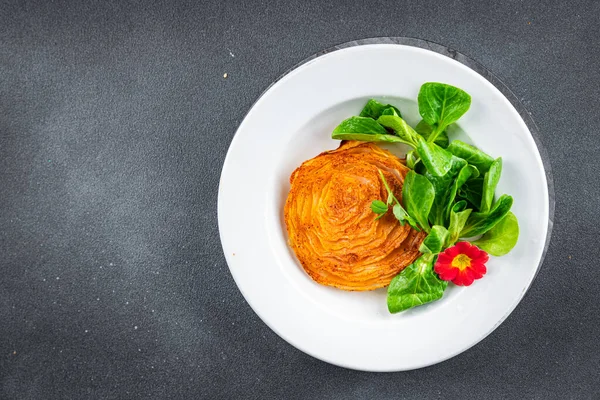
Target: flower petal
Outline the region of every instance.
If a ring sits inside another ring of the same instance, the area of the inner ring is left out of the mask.
[[[453,262],[454,256],[449,255],[445,252],[438,254],[438,258],[436,264],[438,263],[445,264],[451,264],[452,260]]]
[[[437,270],[435,271],[441,279],[447,281],[451,281],[455,279],[459,271],[458,268],[451,267],[449,268],[442,269],[438,272]]]
[[[475,262],[479,262],[483,264],[487,262],[489,260],[489,256],[486,252],[482,250],[477,248],[478,252],[474,254],[472,258]]]
[[[473,282],[475,278],[474,278],[470,269],[466,268],[458,273],[456,277],[453,281],[456,285],[463,286],[470,286]]]
[[[483,263],[475,262],[471,264],[471,269],[478,274],[481,275],[479,278],[486,274],[487,270],[486,266]]]
[[[438,257],[437,261],[434,265],[434,270],[442,280],[451,281],[455,277],[457,273],[457,269],[451,265],[452,258],[442,253]]]
[[[475,279],[481,279],[486,272],[486,267],[482,264],[476,264],[474,265],[472,264],[471,268],[469,268],[471,274],[474,278]]]
[[[444,254],[448,256],[453,259],[455,257],[459,254],[461,253],[457,246],[452,246],[444,251],[444,252],[439,255]]]
[[[470,251],[472,247],[472,245],[468,242],[462,241],[464,242],[459,242],[454,246],[458,251],[460,253],[470,256]]]

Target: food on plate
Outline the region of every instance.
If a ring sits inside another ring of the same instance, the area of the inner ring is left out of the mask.
[[[396,275],[420,255],[419,250],[424,234],[413,229],[407,224],[401,226],[391,212],[382,214],[381,218],[374,218],[370,203],[373,198],[388,198],[387,184],[394,196],[401,197],[403,181],[409,170],[398,157],[374,144],[355,141],[344,141],[337,150],[325,152],[305,162],[292,173],[290,180],[291,187],[285,206],[285,219],[290,245],[304,269],[316,282],[346,290],[365,291],[387,286]],[[385,176],[385,185],[380,177]]]
[[[359,114],[343,121],[332,131],[332,138],[343,141],[337,150],[326,152],[302,164],[290,177],[291,188],[285,207],[285,218],[291,247],[307,273],[317,282],[347,290],[369,290],[387,286],[387,304],[390,312],[395,313],[440,299],[450,282],[460,286],[468,286],[485,275],[489,256],[504,256],[518,243],[519,229],[517,217],[510,212],[514,198],[505,194],[495,197],[502,170],[502,158],[494,158],[472,145],[452,138],[447,129],[469,110],[472,98],[461,89],[442,83],[428,82],[421,86],[417,102],[422,119],[414,128],[403,119],[399,108],[370,99]],[[410,147],[403,162],[375,143],[400,143]]]

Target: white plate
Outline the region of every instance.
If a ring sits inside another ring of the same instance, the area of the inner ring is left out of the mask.
[[[301,65],[271,86],[255,104],[239,127],[226,157],[219,186],[218,219],[223,249],[233,277],[250,306],[271,329],[297,348],[319,359],[348,368],[372,371],[394,371],[415,369],[442,361],[460,353],[480,341],[502,322],[516,306],[532,282],[542,258],[548,233],[549,203],[548,187],[542,159],[530,132],[517,111],[498,89],[476,72],[455,60],[425,49],[395,44],[371,44],[346,48],[323,55]],[[494,157],[503,156],[503,173],[497,192],[514,196],[513,211],[519,219],[521,232],[518,244],[509,255],[489,260],[487,276],[465,289],[450,285],[442,300],[395,315],[387,313],[385,289],[369,292],[346,292],[317,284],[306,274],[288,247],[283,217],[283,207],[289,188],[289,175],[299,164],[325,150],[336,148],[340,143],[330,138],[331,131],[342,120],[358,113],[368,98],[375,97],[397,105],[410,124],[419,121],[416,99],[420,86],[429,81],[449,83],[463,89],[472,96],[472,105],[452,137],[469,140]]]

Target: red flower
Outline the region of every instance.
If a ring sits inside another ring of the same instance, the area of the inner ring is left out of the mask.
[[[476,246],[468,242],[459,242],[438,255],[438,258],[434,267],[434,271],[439,275],[440,279],[447,281],[451,281],[455,284],[461,286],[468,286],[472,284],[474,280],[482,278],[487,271],[485,264],[489,258],[487,253]]]

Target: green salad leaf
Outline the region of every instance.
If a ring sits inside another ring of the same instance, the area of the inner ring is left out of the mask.
[[[448,231],[445,227],[438,225],[434,225],[431,229],[427,237],[423,241],[419,249],[420,253],[427,253],[436,254],[440,253],[445,246],[448,236]]]
[[[440,280],[433,270],[433,264],[435,257],[433,254],[425,254],[420,257],[412,264],[404,269],[400,274],[393,278],[388,288],[387,297],[387,302],[388,308],[391,313],[396,313],[424,304],[440,299],[449,283],[449,282]]]
[[[468,238],[484,234],[491,229],[507,215],[513,203],[513,197],[506,195],[502,195],[489,212],[473,212],[469,217],[463,229],[460,234],[460,237]]]
[[[388,205],[382,201],[380,200],[373,200],[370,206],[371,210],[376,214],[379,216],[375,219],[378,219],[382,217],[387,213],[388,209]]]
[[[480,206],[481,202],[483,187],[483,176],[478,178],[474,178],[467,180],[459,190],[457,196],[458,199],[467,201],[471,207],[478,211]]]
[[[451,85],[433,82],[429,82],[422,85],[418,95],[419,112],[424,121],[435,128],[427,140],[434,143],[439,134],[445,130],[447,126],[455,122],[469,110],[471,102],[471,97],[464,91]]]
[[[487,172],[494,161],[493,158],[475,147],[459,140],[453,140],[447,148],[450,153],[465,160],[470,164],[476,167],[482,173]]]
[[[394,106],[389,104],[385,105],[371,98],[363,108],[360,114],[360,117],[368,117],[376,120],[378,118],[382,115],[386,114],[393,115],[392,110],[396,115],[401,117],[400,110]]]
[[[482,195],[480,209],[481,212],[488,212],[490,209],[494,199],[495,190],[500,178],[502,169],[502,159],[498,157],[492,164],[489,169],[485,174],[483,182]]]
[[[444,220],[447,221],[449,220],[450,214],[459,189],[465,184],[470,177],[474,176],[478,176],[479,172],[478,172],[477,168],[469,164],[467,164],[461,169],[451,185],[447,194],[447,202],[446,209],[444,215]]]
[[[343,121],[334,129],[333,133],[352,133],[375,134],[388,134],[388,131],[381,125],[371,118],[353,116]]]
[[[402,140],[398,137],[389,133],[384,127],[371,118],[354,116],[343,121],[336,127],[332,133],[332,138],[339,140],[356,140],[368,142],[402,142]]]
[[[400,143],[404,143],[401,139],[396,136],[388,134],[383,135],[379,134],[350,133],[332,133],[332,139],[341,140],[353,140],[365,142],[377,142]]]
[[[435,192],[435,198],[429,215],[429,219],[432,225],[441,225],[446,226],[446,214],[448,207],[448,205],[453,203],[454,199],[451,195],[454,182],[456,178],[459,174],[467,165],[466,161],[453,156],[450,161],[449,170],[444,176],[436,176],[427,171],[424,174],[433,185]]]
[[[465,225],[470,215],[473,210],[469,208],[466,208],[467,204],[468,203],[464,200],[456,202],[451,208],[450,215],[450,220],[448,230],[448,235],[446,245],[447,248],[455,244],[458,240],[459,236]]]
[[[406,155],[406,163],[407,167],[414,170],[416,165],[420,160],[417,155],[415,151],[416,150],[410,150]]]
[[[407,124],[401,117],[394,115],[381,115],[376,121],[382,126],[390,129],[394,131],[396,136],[402,139],[403,142],[413,147],[417,146],[416,142],[418,135],[411,126]]]
[[[423,120],[421,120],[415,128],[415,131],[421,135],[424,139],[428,140],[431,135],[433,131],[433,127]],[[445,130],[439,134],[434,143],[445,149],[449,147],[449,140],[447,132]]]
[[[405,178],[402,193],[402,197],[408,214],[414,218],[420,227],[428,233],[430,230],[430,226],[428,222],[428,218],[431,207],[435,197],[435,191],[433,186],[429,180],[424,176],[418,174],[414,171],[409,171]]]
[[[399,110],[396,108],[392,106],[391,106],[387,108],[386,108],[382,111],[381,115],[391,115],[400,117]]]
[[[387,204],[386,207],[394,203],[395,203],[392,209],[394,215],[403,227],[406,221],[411,227],[416,230],[421,231],[415,219],[408,214],[399,201],[394,195],[381,170],[379,170],[380,177],[388,194]],[[373,202],[371,206],[373,211]],[[386,203],[380,202],[384,205]],[[380,206],[382,204],[377,204]]]
[[[512,212],[508,212],[505,217],[501,220],[491,229],[480,238],[472,243],[490,254],[494,256],[501,256],[505,255],[511,251],[517,243],[519,235],[519,230],[518,219]]]
[[[452,163],[452,156],[451,154],[434,143],[426,141],[422,136],[418,135],[417,138],[417,150],[422,162],[430,174],[439,177],[443,176],[450,170]]]
[[[400,224],[404,226],[405,222],[408,222],[410,226],[414,229],[420,232],[420,228],[416,222],[407,212],[402,206],[402,205],[398,203],[393,206],[393,213],[396,218],[400,223]]]

